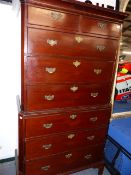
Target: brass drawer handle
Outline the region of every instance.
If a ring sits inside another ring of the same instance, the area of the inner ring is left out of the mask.
[[[68,139],[73,139],[75,136],[75,134],[70,134],[69,136],[68,134]]]
[[[93,117],[89,119],[90,121],[95,122],[99,119],[97,117]]]
[[[47,124],[43,124],[43,127],[47,129],[51,128],[53,125],[53,123],[49,123]]]
[[[79,36],[76,36],[75,39],[77,42],[77,43],[81,43],[83,40],[83,38]]]
[[[41,170],[48,171],[50,167],[50,165],[42,167],[41,166]]]
[[[68,159],[72,157],[72,153],[68,153],[70,154],[64,155],[66,156],[64,157]]]
[[[94,140],[95,136],[94,135],[92,136],[88,136],[87,139],[91,141]]]
[[[92,156],[93,155],[89,154],[85,156],[85,160],[86,158],[87,160],[91,158]]]
[[[91,97],[95,98],[100,94],[97,92],[95,93],[91,93]]]
[[[45,70],[47,72],[50,74],[53,74],[56,70],[56,68],[46,67]]]
[[[59,20],[62,16],[62,14],[58,12],[51,12],[51,14],[50,14],[54,21],[55,20]]]
[[[99,27],[97,28],[104,29],[106,27],[106,23],[102,22],[98,22],[97,26]]]
[[[70,119],[74,120],[78,117],[77,116],[76,114],[72,114],[71,116],[70,114]]]
[[[58,41],[56,40],[47,39],[47,43],[51,46],[53,47],[54,46],[58,44]]]
[[[70,89],[72,92],[76,92],[78,90],[78,86],[77,86],[73,85],[75,86],[70,87]]]
[[[103,45],[97,45],[96,48],[99,52],[101,52],[105,50],[107,48]]]
[[[80,66],[81,64],[81,62],[80,62],[76,60],[76,61],[73,62],[73,64],[76,68]]]
[[[52,144],[49,144],[41,146],[46,150],[50,149],[52,146]]]
[[[97,75],[100,75],[102,73],[102,69],[94,69],[94,73]]]
[[[55,99],[53,98],[56,96],[52,95],[46,95],[44,96],[45,100],[51,101]]]

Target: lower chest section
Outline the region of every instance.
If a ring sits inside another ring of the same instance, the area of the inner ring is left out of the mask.
[[[20,128],[20,137],[24,137],[22,138],[20,143],[21,151],[20,155],[23,156],[23,167],[25,175],[42,175],[46,174],[49,175],[62,174],[65,172],[74,170],[76,167],[81,168],[87,167],[98,162],[102,161],[103,157],[103,153],[105,140],[107,131],[107,125],[109,121],[111,109],[109,108],[104,109],[83,110],[78,109],[68,111],[64,110],[60,112],[54,113],[43,114],[33,113],[21,115],[19,116]]]

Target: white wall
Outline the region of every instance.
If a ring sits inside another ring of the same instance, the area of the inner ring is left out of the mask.
[[[14,156],[14,152],[17,147],[18,133],[17,114],[16,95],[20,93],[20,52],[21,48],[20,43],[20,39],[21,35],[20,30],[20,12],[19,15],[18,15],[11,5],[0,4],[0,159],[4,159],[6,158],[13,157]]]

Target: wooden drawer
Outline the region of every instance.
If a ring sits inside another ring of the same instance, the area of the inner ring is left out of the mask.
[[[27,89],[27,105],[26,103],[25,109],[28,111],[33,111],[46,109],[57,108],[69,107],[87,105],[99,105],[106,104],[110,103],[111,89],[110,85],[109,84],[93,85],[75,84],[55,85],[57,84],[50,85],[44,84],[46,85],[40,85],[28,86]]]
[[[120,25],[102,20],[94,19],[96,18],[91,18],[87,16],[75,14],[71,14],[69,13],[52,10],[39,8],[29,6],[28,9],[28,23],[30,24],[43,25],[47,27],[51,27],[55,29],[55,28],[60,29],[67,29],[72,31],[76,31],[90,33],[99,34],[103,35],[119,37],[120,33]]]
[[[76,131],[63,134],[55,135],[49,135],[48,137],[44,137],[31,139],[26,141],[26,160],[30,160],[33,159],[47,156],[58,153],[67,151],[72,149],[73,150],[78,148],[85,147],[89,145],[96,145],[102,143],[104,143],[107,131],[107,128],[102,128],[100,129],[88,131]]]
[[[79,15],[75,14],[75,15],[67,13],[65,13],[53,10],[39,8],[28,6],[28,23],[30,24],[43,25],[47,27],[51,27],[55,29],[55,28],[62,29],[66,29],[71,30],[78,31],[79,20],[77,19],[79,19]]]
[[[82,33],[87,32],[97,34],[111,36],[119,37],[120,35],[121,28],[119,24],[117,24],[109,22],[102,20],[93,19],[83,15],[82,17],[81,15],[80,22],[80,31],[84,32]]]
[[[28,53],[31,54],[47,54],[71,56],[80,57],[86,57],[90,58],[94,57],[95,58],[99,58],[99,60],[107,59],[111,60],[115,60],[117,55],[117,51],[118,41],[114,40],[101,38],[82,35],[78,35],[67,33],[53,31],[37,29],[33,28],[28,28]]]
[[[110,82],[112,79],[113,74],[114,70],[114,62],[108,61],[104,62],[100,61],[92,61],[87,59],[73,58],[69,58],[45,56],[41,56],[37,57],[28,57],[27,62],[27,71],[26,78],[27,84],[36,83],[77,83],[84,82],[91,83],[95,83]]]
[[[111,113],[111,109],[99,110],[98,109],[95,111],[76,112],[73,112],[50,115],[36,115],[36,117],[30,116],[26,119],[25,130],[26,128],[26,133],[25,137],[28,138],[39,136],[45,136],[49,134],[55,133],[72,131],[78,129],[93,129],[101,127],[108,124]]]
[[[63,173],[61,172],[72,170],[76,168],[76,167],[78,168],[82,166],[87,166],[87,164],[92,163],[94,163],[98,161],[101,161],[103,157],[103,152],[104,146],[102,145],[97,145],[99,146],[89,147],[82,149],[74,150],[62,153],[62,154],[51,156],[49,156],[45,158],[26,162],[25,169],[26,167],[26,175],[54,175],[58,173]]]

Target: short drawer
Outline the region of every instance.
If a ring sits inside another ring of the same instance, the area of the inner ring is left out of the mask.
[[[25,168],[26,170],[26,175],[52,175],[72,170],[76,168],[76,167],[80,168],[82,166],[87,166],[87,164],[94,163],[98,161],[101,161],[103,157],[103,152],[104,146],[102,145],[96,145],[98,146],[84,148],[82,149],[74,150],[62,153],[58,155],[50,156],[47,157],[42,159],[38,159],[33,161],[30,161],[26,162]]]
[[[114,23],[105,21],[104,20],[100,20],[83,15],[68,13],[70,12],[64,12],[46,9],[38,8],[30,6],[28,6],[28,22],[29,24],[42,25],[47,27],[51,27],[55,29],[64,29],[72,31],[76,31],[88,33],[104,35],[111,36],[119,37],[121,28],[119,24]]]
[[[110,102],[111,92],[111,88],[110,84],[90,85],[83,84],[79,84],[75,83],[76,84],[67,84],[59,85],[55,84],[51,85],[46,84],[44,85],[38,85],[28,86],[27,89],[27,103],[25,107],[26,110],[29,111],[34,111],[46,109],[57,108],[70,107],[88,105],[98,105],[109,104]]]
[[[77,57],[72,58],[68,57],[67,58],[51,56],[41,56],[37,57],[28,57],[27,62],[26,80],[27,84],[36,83],[77,83],[94,83],[110,82],[114,73],[114,62],[110,61],[94,61],[86,59],[77,58]]]
[[[82,57],[95,58],[99,58],[99,60],[109,59],[110,60],[115,60],[117,56],[117,51],[118,41],[116,40],[103,38],[97,37],[98,38],[84,35],[80,35],[53,31],[38,29],[32,28],[28,28],[28,53],[31,54],[38,54],[36,55],[45,54],[60,55],[69,56]]]
[[[88,130],[81,131],[81,130],[76,132],[76,131],[63,134],[55,135],[48,135],[47,137],[43,137],[31,139],[27,139],[26,144],[26,160],[31,160],[37,158],[48,156],[53,154],[57,154],[60,152],[64,152],[69,150],[73,150],[78,148],[85,147],[89,145],[95,145],[106,142],[105,141],[106,134],[107,132],[107,128],[101,128],[96,130],[92,130],[86,131]]]
[[[39,8],[34,7],[30,6],[28,6],[28,22],[29,24],[42,25],[47,27],[51,27],[55,29],[66,29],[74,31],[76,31],[78,30],[79,20],[79,15],[77,14],[64,13],[59,11],[52,10]]]
[[[97,109],[96,111],[74,112],[70,112],[57,114],[43,115],[36,115],[36,117],[32,116],[30,116],[26,119],[25,130],[26,128],[26,133],[25,137],[28,138],[39,136],[45,136],[54,133],[66,132],[73,131],[77,129],[92,129],[99,128],[103,126],[108,124],[110,116],[111,116],[111,110],[109,109],[101,110]]]
[[[81,16],[80,21],[80,29],[83,33],[86,32],[97,34],[110,36],[119,37],[120,37],[120,34],[121,28],[120,24],[108,22],[107,21],[90,18],[87,16],[83,16],[85,15]]]

